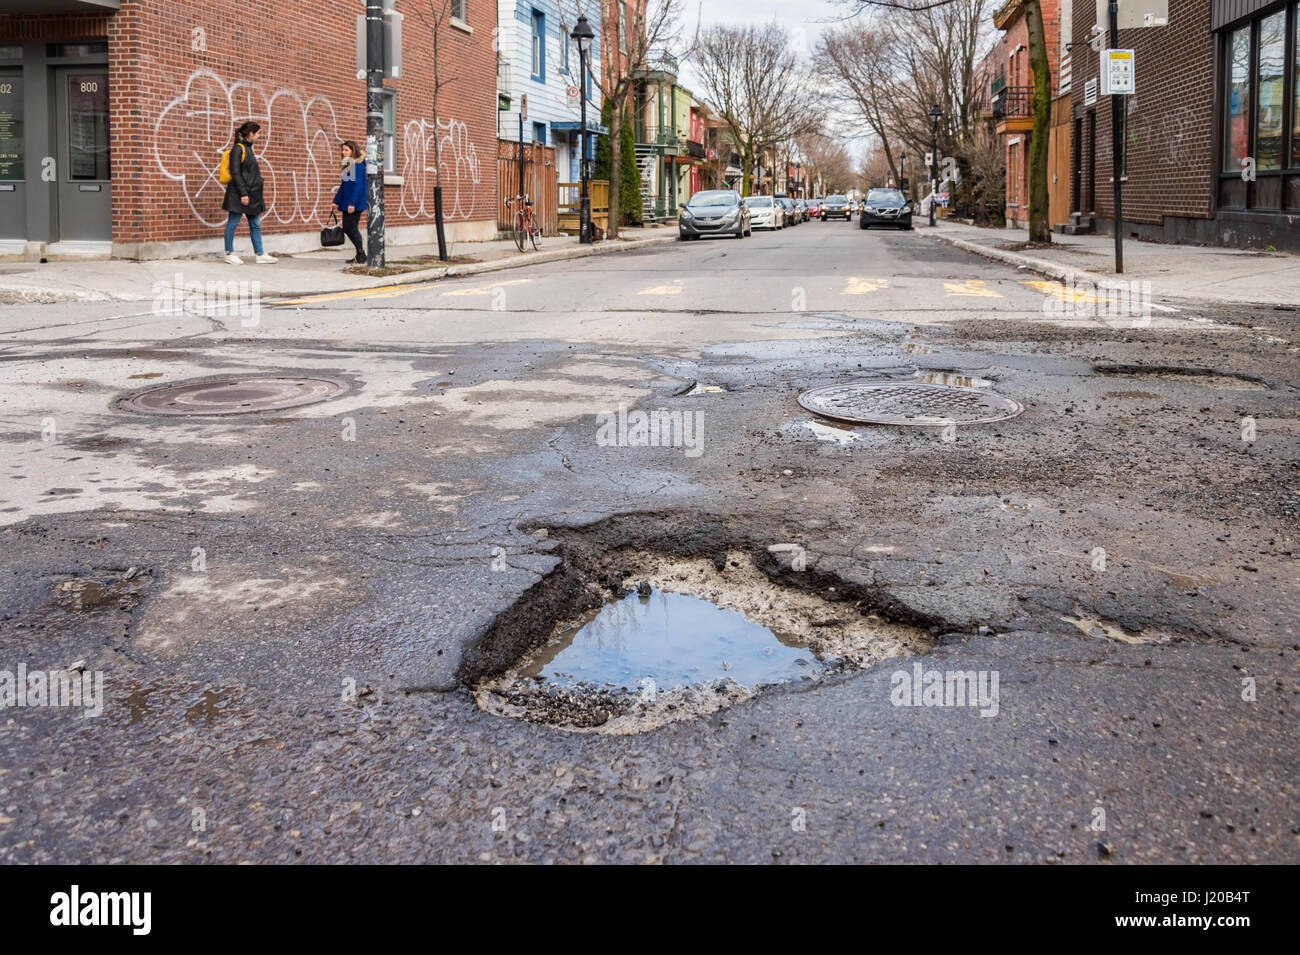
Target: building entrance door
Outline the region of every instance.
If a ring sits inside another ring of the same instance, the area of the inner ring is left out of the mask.
[[[59,241],[111,241],[111,204],[108,71],[105,67],[77,67],[56,70],[56,114],[55,131],[57,174],[57,232]]]

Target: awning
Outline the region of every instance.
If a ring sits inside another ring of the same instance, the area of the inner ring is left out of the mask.
[[[552,121],[549,126],[553,132],[581,132],[581,123],[578,121]],[[589,120],[587,126],[587,132],[602,135],[608,135],[609,131],[608,127],[599,124]]]
[[[48,14],[71,13],[106,13],[117,12],[120,8],[120,0],[5,0],[0,6],[0,14]]]

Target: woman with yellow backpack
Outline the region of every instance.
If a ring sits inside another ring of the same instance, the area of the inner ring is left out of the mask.
[[[276,261],[273,257],[264,253],[259,219],[266,209],[263,194],[263,180],[253,148],[260,133],[260,124],[250,121],[242,124],[236,131],[234,145],[223,154],[219,180],[227,185],[222,207],[229,213],[224,234],[225,260],[232,264],[242,264],[242,260],[234,254],[233,248],[235,232],[241,217],[247,217],[257,263],[272,263]]]

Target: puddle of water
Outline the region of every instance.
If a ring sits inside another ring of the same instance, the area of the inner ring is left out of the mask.
[[[920,382],[972,388],[987,388],[993,386],[993,380],[972,376],[946,372],[924,371],[918,370],[914,375],[915,379]]]
[[[642,680],[653,680],[657,691],[712,682],[725,677],[746,688],[814,675],[824,664],[798,640],[755,623],[736,611],[726,609],[700,598],[652,589],[647,597],[632,593],[606,604],[579,625],[565,632],[521,668],[520,674],[567,687],[589,684],[639,692],[647,689]]]
[[[839,444],[848,444],[859,439],[860,435],[855,426],[839,423],[807,421],[805,425],[819,440],[830,441]]]

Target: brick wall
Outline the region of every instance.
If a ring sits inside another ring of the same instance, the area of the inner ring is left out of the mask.
[[[346,138],[365,144],[364,82],[356,78],[354,19],[362,5],[331,0],[296,0],[291,8],[274,0],[123,0],[121,10],[109,20],[115,253],[151,257],[160,245],[215,239],[225,217],[215,170],[237,124],[249,118],[263,125],[260,155],[269,207],[262,224],[270,251],[291,246],[276,235],[294,234],[307,239],[327,221],[339,176],[339,145]],[[447,23],[440,32],[441,81],[436,129],[433,104],[432,4],[448,0],[412,0],[404,5],[403,76],[386,84],[396,91],[396,175],[403,181],[386,189],[387,226],[394,237],[409,225],[411,237],[428,238],[433,216],[435,145],[440,145],[445,217],[455,234],[495,230],[495,6],[486,0],[469,0],[469,32]]]
[[[1169,26],[1119,31],[1119,47],[1135,49],[1137,94],[1127,98],[1127,180],[1123,186],[1124,221],[1159,225],[1165,215],[1207,219],[1211,214],[1211,199],[1214,186],[1214,37],[1210,30],[1210,0],[1169,0]],[[1085,45],[1095,17],[1090,7],[1075,9],[1073,20],[1073,71],[1072,102],[1084,115],[1083,176],[1094,175],[1097,215],[1103,219],[1113,218],[1112,183],[1112,147],[1110,97],[1099,96],[1095,107],[1084,106],[1086,80],[1099,77],[1099,55]],[[1087,112],[1096,109],[1096,172],[1087,167]]]

